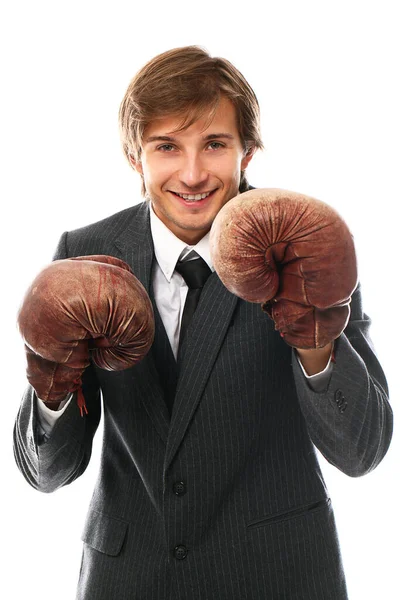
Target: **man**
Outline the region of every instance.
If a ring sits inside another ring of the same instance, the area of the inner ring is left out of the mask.
[[[71,397],[46,405],[30,386],[25,393],[15,428],[15,454],[18,465],[30,484],[46,493],[71,482],[83,473],[90,459],[92,440],[100,419],[100,388],[104,406],[104,438],[100,472],[83,533],[84,549],[77,597],[87,600],[132,599],[230,600],[267,599],[342,600],[347,595],[331,504],[316,457],[313,442],[336,467],[353,477],[370,472],[384,456],[391,440],[392,422],[385,378],[368,339],[369,320],[362,311],[359,287],[352,296],[350,322],[334,344],[311,350],[296,350],[287,345],[258,305],[240,300],[226,289],[214,271],[204,283],[199,302],[182,340],[180,326],[188,287],[178,271],[187,258],[201,257],[212,270],[208,233],[217,214],[228,201],[249,188],[245,172],[256,150],[262,147],[257,100],[246,80],[228,61],[212,58],[200,48],[189,47],[168,51],[146,64],[131,82],[120,109],[121,134],[125,156],[140,175],[146,201],[102,221],[62,236],[55,259],[104,254],[125,261],[148,291],[154,307],[155,337],[151,350],[138,364],[124,371],[109,372],[93,364],[84,371],[83,390],[87,415]]]

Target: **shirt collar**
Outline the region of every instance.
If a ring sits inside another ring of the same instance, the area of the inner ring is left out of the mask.
[[[214,271],[211,259],[209,244],[209,231],[195,246],[190,246],[175,236],[172,232],[159,218],[154,211],[150,200],[150,224],[156,260],[168,282],[171,280],[178,259],[184,259],[191,250],[195,250],[198,255],[202,257],[212,271]]]

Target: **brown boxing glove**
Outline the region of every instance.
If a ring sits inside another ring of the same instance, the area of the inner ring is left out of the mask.
[[[349,320],[351,295],[357,285],[357,268],[355,250],[352,236],[346,224],[335,210],[323,202],[301,194],[278,189],[255,189],[242,194],[231,200],[218,213],[211,230],[210,242],[213,264],[220,278],[228,290],[247,301],[261,303],[262,307],[275,322],[275,327],[289,345],[302,349],[322,348],[338,337]]]
[[[154,336],[154,321],[152,305],[146,291],[125,262],[111,256],[95,255],[55,261],[40,272],[27,291],[18,315],[18,325],[26,346],[27,364],[27,377],[40,399],[53,408],[70,392],[78,390],[78,403],[82,413],[86,408],[81,388],[81,379],[83,372],[92,359],[97,366],[107,370],[122,370],[132,366],[141,360],[150,349]]]

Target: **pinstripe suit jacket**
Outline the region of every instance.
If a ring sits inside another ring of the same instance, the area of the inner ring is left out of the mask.
[[[332,507],[315,454],[313,442],[328,460],[350,476],[366,474],[384,457],[391,439],[392,421],[385,378],[368,339],[369,320],[362,311],[359,289],[353,295],[351,321],[336,343],[336,363],[327,390],[316,394],[309,387],[291,350],[274,330],[273,322],[255,305],[244,302],[226,290],[214,272],[208,280],[186,337],[172,416],[168,413],[155,357],[173,371],[175,367],[168,339],[156,309],[156,336],[153,349],[141,363],[124,372],[108,372],[91,366],[84,375],[84,389],[89,415],[82,417],[73,401],[45,440],[37,432],[33,389],[26,391],[16,421],[14,443],[16,462],[30,484],[46,493],[70,483],[83,473],[90,458],[93,435],[100,421],[100,388],[104,406],[104,440],[100,471],[83,532],[84,547],[77,598],[88,600],[262,600],[266,599],[341,600],[347,597]],[[112,254],[126,261],[151,294],[151,271],[154,258],[147,205],[143,203],[95,224],[63,235],[55,258],[94,254]]]

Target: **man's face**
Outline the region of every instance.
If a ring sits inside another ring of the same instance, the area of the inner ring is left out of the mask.
[[[232,103],[223,96],[212,121],[207,129],[205,120],[199,120],[185,130],[178,133],[173,133],[180,123],[180,118],[169,117],[155,121],[148,126],[144,132],[141,158],[139,162],[132,160],[133,167],[143,175],[146,191],[151,200],[155,213],[168,228],[179,238],[188,244],[194,245],[210,230],[213,220],[224,204],[239,193],[240,172],[246,168],[252,158],[252,154],[245,155],[237,127],[235,109]]]

